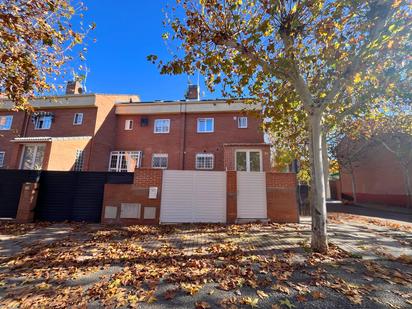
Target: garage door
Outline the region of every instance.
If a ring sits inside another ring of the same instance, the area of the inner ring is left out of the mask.
[[[161,223],[181,223],[208,222],[213,223],[226,222],[226,172],[202,171],[182,171],[166,170],[163,174],[162,195],[160,219]]]
[[[267,219],[266,186],[266,176],[264,172],[237,172],[238,199],[237,200],[237,217],[240,219]]]

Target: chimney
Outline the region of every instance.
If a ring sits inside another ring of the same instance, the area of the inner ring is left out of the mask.
[[[199,102],[200,96],[200,90],[198,85],[194,85],[190,84],[189,83],[187,91],[185,95],[185,98],[188,100],[198,100]]]
[[[79,81],[75,80],[73,81],[68,81],[66,87],[66,95],[78,94],[82,94],[83,92],[83,88],[82,90],[81,84]]]

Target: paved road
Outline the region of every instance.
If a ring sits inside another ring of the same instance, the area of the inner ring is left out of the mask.
[[[371,206],[360,206],[344,205],[340,203],[328,203],[327,208],[329,212],[339,212],[370,217],[385,219],[405,222],[412,223],[412,209],[410,212],[404,208],[402,212],[397,209],[390,209],[388,205],[387,209],[378,208],[374,208]]]

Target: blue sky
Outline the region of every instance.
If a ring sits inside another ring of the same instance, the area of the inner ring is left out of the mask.
[[[85,3],[89,9],[86,13],[85,22],[92,21],[96,22],[96,28],[91,34],[90,39],[96,38],[97,42],[88,44],[87,60],[86,64],[90,71],[86,84],[88,92],[107,93],[134,93],[140,95],[143,101],[159,99],[167,100],[174,99],[183,99],[188,79],[187,75],[168,76],[160,74],[156,66],[145,59],[150,54],[156,54],[161,59],[167,59],[170,55],[161,36],[166,30],[162,25],[163,15],[162,9],[169,3],[173,5],[174,1],[158,0],[149,1],[133,0],[100,0],[96,1],[86,0]],[[220,93],[209,94],[201,83],[201,92],[205,91],[204,99],[220,97]],[[197,78],[192,76],[192,83],[196,82]]]

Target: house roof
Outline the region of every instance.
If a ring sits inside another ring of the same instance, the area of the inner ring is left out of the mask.
[[[121,94],[110,94],[88,93],[81,94],[71,94],[67,95],[47,96],[40,96],[30,101],[31,106],[36,109],[45,108],[63,108],[86,107],[90,107],[97,106],[100,97],[111,97],[113,102],[111,103],[117,103],[122,102],[129,101],[139,102],[141,98],[137,95]],[[13,102],[7,99],[0,99],[0,110],[11,110],[14,106]]]
[[[163,114],[186,113],[213,112],[253,111],[262,109],[261,104],[248,104],[244,103],[244,99],[231,100],[229,99],[219,99],[217,100],[202,100],[198,101],[194,100],[168,101],[139,102],[137,103],[120,103],[116,104],[116,114],[122,115],[139,114]]]

